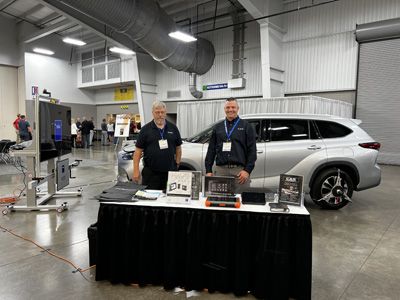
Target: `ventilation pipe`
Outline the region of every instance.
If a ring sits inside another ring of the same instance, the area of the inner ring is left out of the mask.
[[[359,43],[364,42],[394,38],[400,37],[400,18],[395,18],[397,19],[392,19],[358,25],[356,27],[356,39]]]
[[[190,73],[189,76],[189,88],[190,92],[194,98],[199,99],[203,97],[203,92],[197,90],[197,74],[193,73]]]
[[[215,56],[215,51],[211,42],[202,38],[198,38],[196,42],[186,43],[176,40],[168,36],[169,33],[177,30],[175,22],[161,9],[159,5],[152,0],[116,0],[112,1],[106,0],[43,0],[51,5],[55,1],[59,2],[83,14],[91,17],[111,28],[115,31],[124,34],[152,56],[156,60],[168,67],[178,70],[201,75],[206,73],[210,69],[213,64]]]

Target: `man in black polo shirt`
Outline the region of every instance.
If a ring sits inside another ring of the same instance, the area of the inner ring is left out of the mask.
[[[152,106],[153,120],[141,128],[136,144],[136,148],[133,159],[133,181],[138,182],[140,178],[139,162],[143,152],[143,157],[144,167],[142,171],[142,184],[147,186],[148,189],[153,189],[162,190],[166,189],[168,177],[168,171],[176,171],[179,166],[181,158],[181,146],[182,142],[179,130],[175,125],[166,120],[166,107],[163,102],[155,101]]]
[[[244,120],[240,119],[238,115],[239,107],[236,99],[230,97],[225,103],[224,109],[226,116],[225,120],[216,124],[213,129],[207,153],[205,160],[206,176],[218,175],[227,176],[235,176],[240,185],[236,191],[244,191],[249,185],[249,178],[250,174],[254,168],[257,157],[256,150],[256,135],[253,127]],[[216,160],[216,165],[213,173],[212,167]]]

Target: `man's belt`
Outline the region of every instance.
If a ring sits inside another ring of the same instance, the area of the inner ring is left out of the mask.
[[[244,165],[238,164],[226,164],[222,165],[219,165],[219,167],[230,168],[244,167],[242,166]]]

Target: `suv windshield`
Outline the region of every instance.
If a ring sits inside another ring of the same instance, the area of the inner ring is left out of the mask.
[[[204,143],[208,142],[211,136],[213,126],[217,123],[214,123],[212,124],[202,131],[196,134],[191,137],[189,137],[185,140],[188,142],[195,143]]]

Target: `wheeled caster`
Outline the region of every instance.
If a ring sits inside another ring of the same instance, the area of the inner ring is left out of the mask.
[[[7,215],[11,210],[12,206],[9,206],[9,205],[5,207],[2,211],[2,213],[3,215]]]
[[[62,203],[60,207],[57,208],[57,212],[60,213],[61,213],[65,210],[68,209],[68,204],[69,203],[65,202],[63,203]]]

